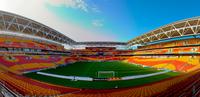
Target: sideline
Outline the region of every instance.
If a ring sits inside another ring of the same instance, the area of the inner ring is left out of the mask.
[[[67,76],[54,74],[47,73],[41,72],[37,72],[37,74],[48,76],[53,77],[59,78],[68,79],[76,81],[76,80],[89,81],[93,81],[93,78],[89,77],[85,77],[73,76]]]

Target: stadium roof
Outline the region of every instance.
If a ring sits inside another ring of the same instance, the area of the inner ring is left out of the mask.
[[[43,38],[44,38],[55,41],[61,43],[71,44],[75,43],[75,41],[59,32],[49,27],[35,21],[15,14],[2,11],[0,11],[0,30],[5,31],[9,31],[15,33],[19,32],[20,33],[31,35],[37,36]]]
[[[18,33],[19,34],[33,35],[36,36],[47,39],[61,43],[73,45],[114,45],[125,45],[128,43],[122,42],[88,42],[77,42],[61,33],[51,28],[33,20],[26,18],[22,16],[7,12],[1,11],[0,12],[0,30],[3,31],[8,31],[13,33],[14,34]]]
[[[195,18],[191,18],[179,21],[166,25],[154,30],[142,35],[135,38],[129,41],[128,42],[129,45],[142,44],[143,44],[156,41],[161,40],[173,38],[185,36],[197,35],[200,34],[200,17],[193,17]]]

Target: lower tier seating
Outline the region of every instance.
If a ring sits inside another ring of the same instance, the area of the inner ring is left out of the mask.
[[[93,61],[116,61],[128,59],[130,57],[122,56],[99,56],[101,57],[97,56],[94,56],[90,57],[80,57],[80,60],[84,60]]]
[[[67,57],[59,56],[39,55],[30,55],[32,56],[24,55],[16,56],[12,55],[14,56],[0,56],[0,66],[6,68],[11,69],[9,70],[15,71],[22,72],[35,70],[40,69],[52,67],[56,67],[55,66],[64,64],[68,62],[67,60],[70,58]]]
[[[178,57],[174,56],[168,57],[166,56],[162,57],[164,56],[151,57],[139,56],[137,57],[132,57],[125,61],[127,61],[127,62],[136,64],[148,66],[152,66],[156,68],[163,68],[175,71],[188,72],[194,70],[198,68],[200,68],[200,58],[197,56],[182,56]]]
[[[44,96],[55,96],[60,94],[69,93],[77,91],[79,91],[79,89],[71,88],[60,86],[53,85],[41,82],[27,78],[22,76],[16,75],[12,73],[5,72],[1,72],[0,75],[0,81],[6,85],[8,87],[13,90],[17,90],[14,92],[17,92],[23,95],[24,96],[37,96],[35,97],[41,96],[39,97]]]

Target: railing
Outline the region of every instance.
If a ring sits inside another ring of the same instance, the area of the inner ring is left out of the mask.
[[[0,83],[0,90],[2,95],[6,97],[24,97],[19,93],[15,92],[10,89],[4,84],[1,82]]]

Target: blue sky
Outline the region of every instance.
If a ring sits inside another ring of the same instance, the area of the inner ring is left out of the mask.
[[[47,5],[48,8],[57,15],[64,20],[68,19],[77,24],[80,26],[87,28],[87,29],[98,30],[97,34],[100,29],[101,34],[116,34],[117,41],[127,41],[135,37],[152,30],[161,26],[175,21],[200,15],[200,6],[199,8],[200,1],[198,0],[153,0],[149,1],[145,0],[85,0],[85,4],[86,3],[88,7],[96,7],[97,10],[98,8],[98,12],[93,11],[89,10],[86,12],[80,9],[75,9],[63,6],[58,7],[49,5]],[[95,26],[90,23],[94,20],[99,20],[101,24],[101,26]]]
[[[143,34],[147,32],[155,29],[161,26],[180,20],[197,16],[200,16],[199,8],[200,0],[30,0],[31,6],[25,4],[26,0],[2,0],[0,3],[0,10],[7,10],[17,14],[19,14],[43,23],[61,32],[75,40],[80,41],[127,41],[135,37]],[[12,4],[8,2],[17,1],[10,6],[1,7],[6,4]]]

